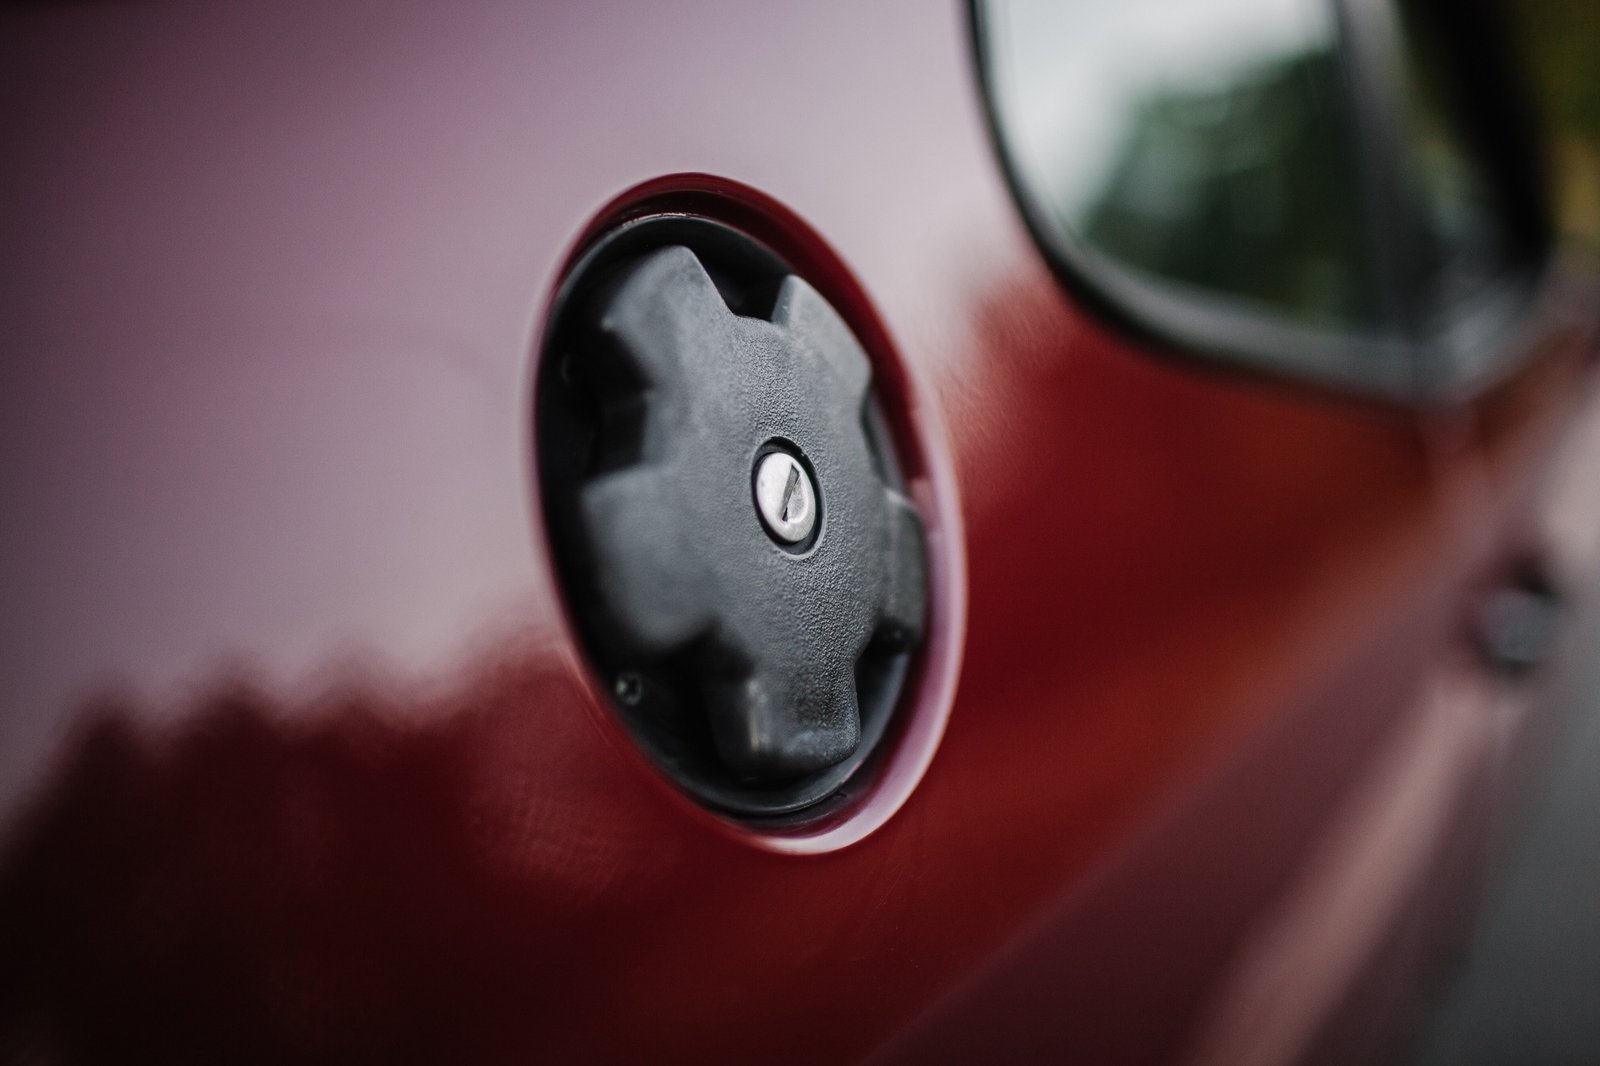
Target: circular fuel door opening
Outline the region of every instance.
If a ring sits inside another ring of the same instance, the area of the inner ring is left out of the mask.
[[[907,496],[894,446],[873,393],[872,367],[861,344],[832,305],[767,246],[723,224],[693,215],[654,215],[629,222],[600,237],[576,263],[557,296],[535,389],[538,474],[553,554],[571,618],[614,707],[638,742],[679,786],[710,806],[745,818],[791,820],[834,809],[845,785],[869,761],[886,734],[928,615],[928,563],[923,519]]]

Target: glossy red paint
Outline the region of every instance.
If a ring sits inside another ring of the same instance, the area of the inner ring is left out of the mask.
[[[959,1059],[1034,1052],[1084,1062],[1343,1054],[1382,1042],[1432,953],[1402,950],[1463,900],[1508,749],[1484,739],[1502,689],[1464,655],[1461,630],[1480,588],[1533,546],[1580,572],[1592,550],[1541,525],[1596,477],[1597,455],[1571,451],[1567,480],[1545,483],[1570,425],[1595,425],[1588,323],[1540,319],[1526,370],[1484,398],[1424,417],[1250,380],[1141,350],[1067,302],[1018,223],[984,135],[960,10],[912,5],[700,5],[665,11],[480,3],[465,5],[41,8],[4,14],[5,131],[5,430],[0,778],[0,1056],[81,1059],[689,1060]],[[926,773],[886,820],[788,849],[693,806],[652,771],[616,727],[560,616],[529,483],[529,362],[567,254],[639,187],[762,227],[822,281],[908,392],[901,432],[927,431],[933,480],[947,451],[966,556],[960,683]],[[1360,950],[1282,979],[1299,998],[1250,1025],[1258,974],[1293,958],[1302,916],[1337,916]],[[1368,841],[1394,839],[1421,853],[1399,883],[1317,877]],[[1360,832],[1372,796],[1410,797],[1396,828]]]

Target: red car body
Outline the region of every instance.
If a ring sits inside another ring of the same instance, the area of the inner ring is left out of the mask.
[[[1528,562],[1575,582],[1599,563],[1600,416],[1593,289],[1552,287],[1524,321],[1514,372],[1472,395],[1422,408],[1372,402],[1174,358],[1084,309],[1057,284],[1019,217],[988,136],[965,14],[952,5],[482,4],[38,6],[5,13],[4,57],[3,526],[0,530],[0,1057],[23,1059],[768,1060],[1355,1061],[1393,1045],[1467,910],[1542,682],[1506,680],[1475,655],[1466,636],[1484,594]],[[926,442],[911,481],[936,547],[933,624],[884,776],[860,807],[800,831],[766,832],[707,811],[672,787],[622,730],[563,610],[537,502],[530,433],[532,374],[555,285],[588,238],[641,206],[706,213],[758,232],[833,296],[898,396],[898,431]]]

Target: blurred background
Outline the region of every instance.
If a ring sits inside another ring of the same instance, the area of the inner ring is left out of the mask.
[[[1576,637],[1577,667],[1562,679],[1556,698],[1557,734],[1549,740],[1548,764],[1531,783],[1523,808],[1513,812],[1477,925],[1419,1038],[1415,1061],[1421,1066],[1513,1063],[1589,1063],[1600,1061],[1600,610],[1591,602]],[[1551,118],[1549,152],[1560,223],[1567,239],[1590,255],[1600,254],[1600,5],[1588,0],[1526,0],[1513,6],[1522,52],[1543,112]]]

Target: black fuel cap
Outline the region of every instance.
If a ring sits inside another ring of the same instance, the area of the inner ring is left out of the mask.
[[[634,223],[597,245],[578,265],[561,295],[539,386],[539,445],[543,493],[569,606],[591,655],[633,732],[682,786],[719,808],[752,815],[791,813],[835,793],[881,738],[926,615],[926,564],[922,523],[902,490],[893,451],[872,398],[871,363],[844,320],[815,289],[757,241],[705,219],[667,217]]]

